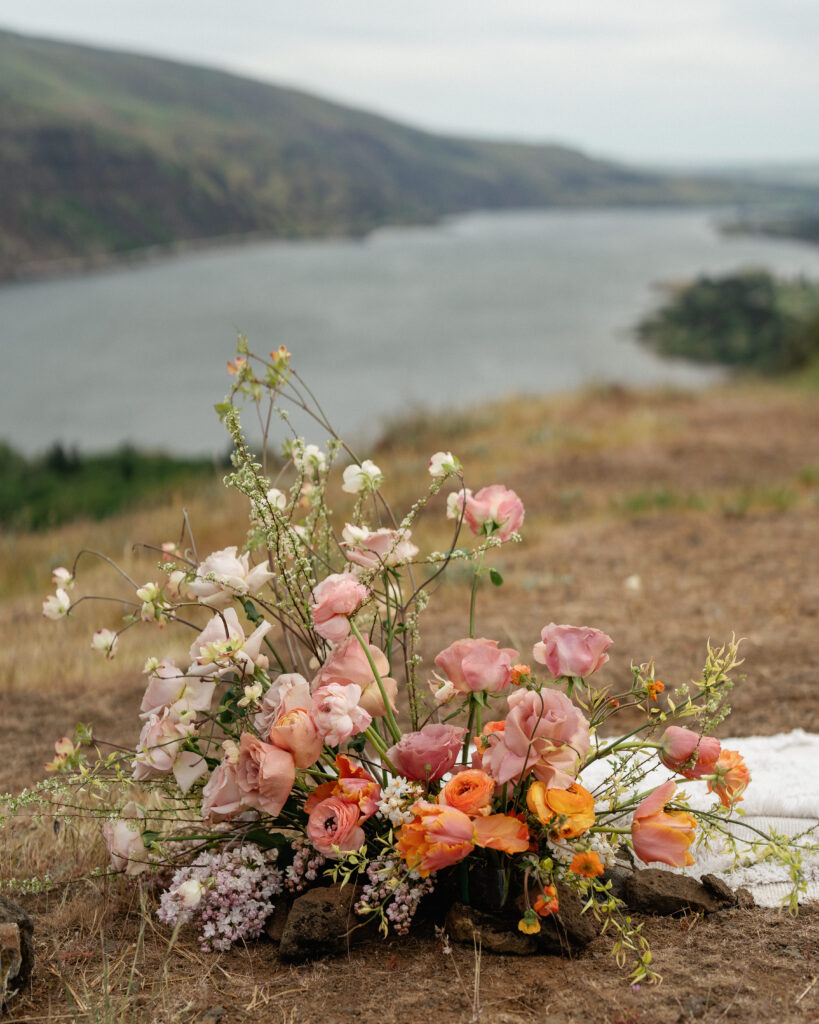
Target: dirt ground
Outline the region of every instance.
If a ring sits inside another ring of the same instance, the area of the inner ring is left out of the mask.
[[[607,679],[628,679],[630,663],[656,659],[657,674],[669,687],[696,678],[708,638],[720,645],[734,633],[743,639],[743,665],[722,735],[771,734],[798,728],[819,732],[819,403],[810,395],[778,389],[743,389],[696,396],[609,391],[548,404],[506,406],[507,432],[479,417],[450,439],[437,435],[429,450],[451,447],[466,465],[469,487],[501,480],[520,494],[527,508],[524,543],[497,553],[505,585],[480,597],[480,632],[517,647],[526,660],[542,626],[551,620],[600,627],[615,639]],[[19,900],[36,916],[38,968],[31,986],[12,1005],[10,1020],[166,1021],[383,1022],[471,1021],[475,952],[458,947],[447,956],[431,933],[354,948],[346,957],[298,967],[280,964],[269,941],[221,956],[203,955],[184,934],[168,954],[168,936],[152,922],[145,926],[144,949],[135,950],[141,916],[135,891],[117,882],[103,896],[98,884],[86,882]],[[501,1024],[547,1021],[557,1024],[819,1020],[818,909],[814,904],[795,918],[771,910],[729,910],[704,918],[644,920],[663,985],[632,989],[609,955],[606,936],[571,961],[553,957],[515,958],[484,953],[480,961],[479,1020]],[[4,711],[0,725],[0,789],[16,790],[40,776],[53,744],[77,719],[94,720],[97,733],[117,742],[134,743],[142,681],[136,659],[87,670],[66,664],[64,683],[52,680],[38,690],[19,674],[0,685]],[[465,581],[442,588],[422,625],[426,660],[466,631]],[[0,602],[3,637],[23,627],[43,598],[28,587]],[[427,451],[424,432],[397,449],[383,450],[377,461],[410,459],[414,448]],[[58,658],[69,659],[82,638],[63,633]],[[59,562],[42,554],[41,591],[48,591],[48,570]],[[137,996],[121,996],[133,967]],[[64,551],[69,533],[53,537],[53,551]],[[43,630],[31,644],[57,643]],[[167,533],[172,536],[177,522],[169,510]],[[241,541],[241,532],[218,545]]]

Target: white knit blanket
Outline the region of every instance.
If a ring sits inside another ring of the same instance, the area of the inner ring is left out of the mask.
[[[780,835],[798,836],[813,828],[807,842],[819,843],[819,736],[798,729],[791,732],[763,737],[746,737],[721,740],[723,748],[740,751],[750,771],[751,781],[740,804],[743,822],[767,833],[774,832]],[[752,853],[738,869],[731,870],[733,857],[721,849],[693,848],[695,864],[683,872],[697,878],[708,873],[719,875],[732,887],[745,886],[752,892],[758,906],[777,907],[792,889],[786,865],[776,862],[755,863]],[[709,794],[705,783],[676,778],[694,809],[707,809],[715,803],[715,794]],[[800,902],[819,899],[819,855],[803,856],[808,888],[799,896]],[[605,760],[591,765],[583,772],[582,781],[591,790],[605,777],[607,770]],[[661,767],[652,771],[640,788],[658,785],[675,776]],[[754,835],[748,829],[738,826],[732,830],[738,838]],[[651,867],[665,867],[653,863]]]

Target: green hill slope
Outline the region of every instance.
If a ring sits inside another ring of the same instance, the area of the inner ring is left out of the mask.
[[[667,202],[720,200],[735,195],[732,185],[669,178],[591,159],[564,147],[493,143],[434,135],[300,93],[204,68],[0,32],[0,278],[33,272],[51,260],[92,258],[146,246],[256,232],[281,237],[339,232],[362,232],[384,222],[420,222],[467,209],[579,204]]]

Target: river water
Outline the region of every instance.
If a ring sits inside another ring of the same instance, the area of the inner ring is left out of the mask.
[[[714,228],[714,211],[630,209],[473,213],[428,227],[382,229],[362,240],[339,239],[258,243],[205,251],[86,276],[0,286],[0,437],[28,454],[58,441],[85,451],[107,449],[124,442],[182,453],[223,453],[227,438],[211,407],[229,388],[225,366],[240,331],[260,354],[284,344],[340,431],[355,440],[375,435],[385,421],[421,408],[434,412],[514,393],[555,393],[602,382],[699,387],[716,378],[714,371],[659,359],[632,340],[631,325],[663,298],[655,284],[761,265],[778,273],[819,278],[819,249],[791,241],[723,236]]]

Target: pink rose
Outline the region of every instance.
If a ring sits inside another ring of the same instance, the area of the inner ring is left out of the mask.
[[[319,759],[323,745],[323,738],[309,712],[303,708],[297,708],[286,712],[278,719],[269,732],[269,741],[279,748],[290,752],[294,760],[296,768],[303,769],[310,767]]]
[[[336,858],[341,854],[357,850],[365,843],[365,835],[359,824],[360,813],[358,805],[331,795],[315,805],[310,813],[306,827],[307,837],[315,848],[327,858]]]
[[[542,642],[535,644],[533,650],[533,655],[536,661],[546,665],[555,678],[564,677],[586,677],[594,672],[609,660],[606,650],[613,642],[609,636],[597,629],[551,623],[542,630]]]
[[[313,600],[311,607],[315,632],[333,643],[338,643],[350,634],[349,619],[369,596],[369,590],[359,582],[352,572],[331,574],[315,587],[312,593]]]
[[[210,778],[203,789],[202,814],[203,819],[209,821],[219,821],[230,817],[248,808],[249,804],[245,802],[244,796],[238,785],[236,766],[228,762],[224,761],[215,768]]]
[[[434,662],[443,672],[447,680],[453,683],[455,690],[465,694],[476,691],[499,692],[511,684],[512,664],[518,659],[519,653],[516,649],[499,648],[496,641],[483,638],[458,640],[436,656]]]
[[[717,738],[702,736],[692,730],[671,725],[664,731],[661,741],[660,759],[665,766],[688,779],[699,779],[704,776],[713,774],[721,751],[721,743]]]
[[[314,691],[332,682],[341,685],[357,684],[362,692],[357,704],[373,717],[382,717],[385,713],[384,701],[373,674],[372,668],[363,647],[355,636],[349,636],[333,650],[319,671],[312,684]],[[388,659],[378,647],[369,643],[369,636],[365,633],[362,637],[367,646],[390,702],[392,710],[395,711],[398,686],[397,681],[388,675],[390,670]]]
[[[284,713],[297,708],[308,708],[311,702],[310,685],[304,677],[297,673],[287,673],[277,677],[261,699],[259,712],[254,716],[253,723],[259,735],[263,737],[268,736],[273,725]]]
[[[236,764],[236,782],[246,805],[272,816],[278,815],[291,792],[295,779],[295,768],[293,755],[271,744],[265,743],[249,733],[241,733],[238,760]]]
[[[434,723],[425,726],[419,731],[404,734],[399,741],[387,751],[387,755],[400,774],[410,780],[431,781],[439,779],[454,767],[466,733],[466,728]]]
[[[312,718],[320,734],[329,745],[336,746],[368,728],[372,720],[371,715],[358,705],[362,689],[354,683],[346,686],[334,683],[321,686],[313,695],[311,709]]]
[[[452,504],[459,514],[462,508],[464,518],[471,531],[475,534],[488,533],[503,541],[508,540],[513,533],[518,531],[524,519],[524,506],[516,493],[501,485],[492,485],[482,489],[473,495],[469,488],[459,493]]]
[[[484,737],[489,747],[483,752],[481,766],[500,784],[521,778],[532,771],[537,778],[551,788],[566,789],[573,783],[590,744],[589,723],[577,707],[563,694],[556,690],[516,690],[506,698],[510,708],[503,731],[486,732]]]
[[[342,533],[342,546],[349,561],[368,569],[377,569],[384,566],[393,566],[407,563],[418,554],[418,547],[410,542],[410,530],[392,530],[385,527],[372,532],[365,527],[357,527],[351,524],[346,524]]]

